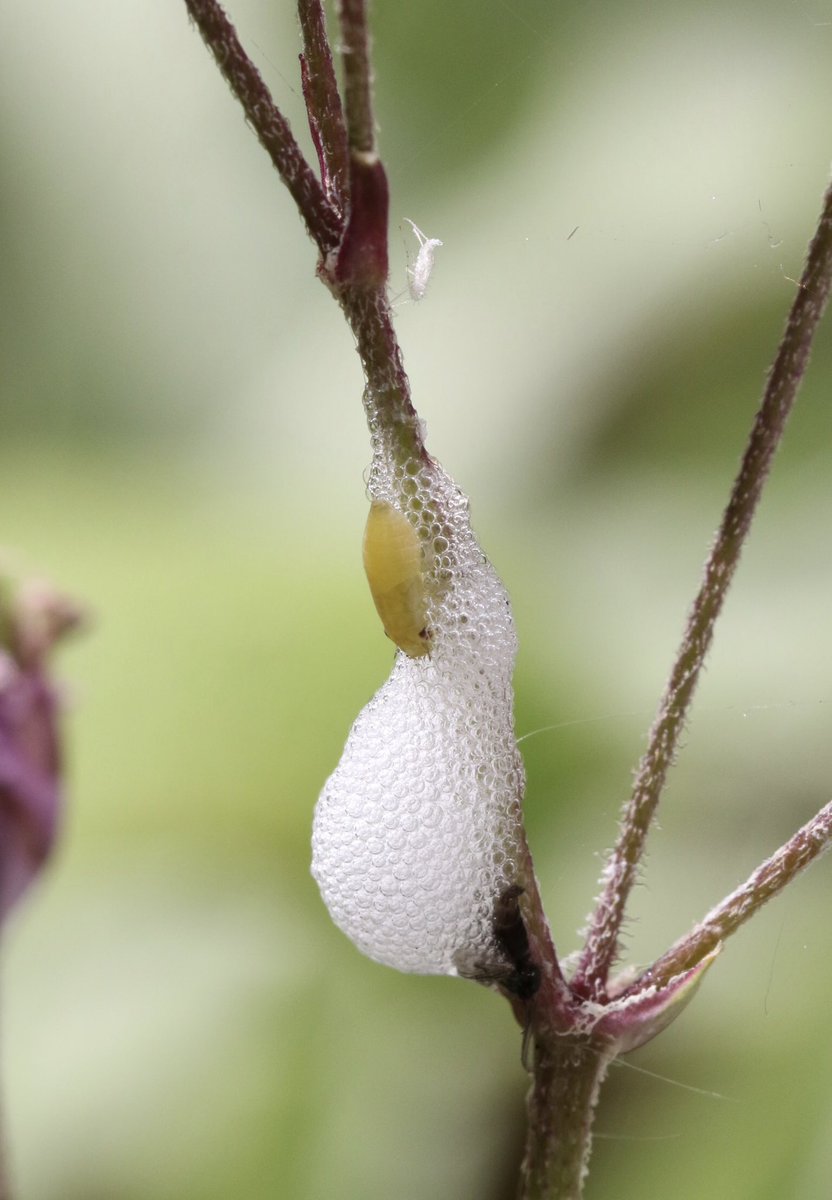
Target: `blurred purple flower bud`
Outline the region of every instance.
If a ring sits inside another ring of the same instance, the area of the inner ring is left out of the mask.
[[[62,804],[58,729],[59,699],[47,673],[48,658],[57,641],[80,622],[80,612],[44,583],[29,583],[10,593],[5,581],[0,596],[0,920],[4,920],[10,909],[40,871],[54,845]]]

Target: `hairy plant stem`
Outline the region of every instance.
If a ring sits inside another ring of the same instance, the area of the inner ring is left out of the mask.
[[[761,907],[780,892],[804,870],[826,852],[832,844],[832,802],[830,802],[752,873],[746,881],[721,901],[686,935],[680,939],[649,968],[624,995],[652,985],[662,986],[672,977],[692,966],[754,915]]]
[[[298,14],[304,42],[304,53],[299,56],[304,98],[312,137],[318,157],[322,181],[327,198],[341,218],[345,216],[349,200],[349,152],[343,112],[326,27],[325,17],[321,0],[298,0]]]
[[[412,402],[409,381],[403,365],[400,347],[396,337],[385,289],[347,288],[342,289],[341,298],[344,313],[356,339],[356,346],[365,377],[364,405],[369,428],[373,437],[380,437],[389,444],[397,461],[404,462],[411,458],[426,459],[420,423]]]
[[[375,154],[375,123],[373,114],[371,52],[366,0],[338,0],[337,9],[341,33],[341,51],[344,74],[344,100],[347,119],[348,140],[351,151],[364,155]]]
[[[305,160],[286,120],[274,102],[260,74],[240,44],[233,26],[216,0],[185,0],[188,11],[233,93],[242,106],[246,117],[294,200],[310,235],[323,255],[336,248],[341,232],[341,218],[327,199],[322,186]]]
[[[535,1041],[534,1052],[533,1084],[527,1100],[528,1130],[525,1154],[521,1168],[518,1200],[580,1200],[591,1144],[591,1128],[599,1090],[614,1054],[587,1037],[550,1037]]]
[[[386,294],[388,195],[384,170],[376,155],[367,13],[364,0],[341,0],[339,12],[346,101],[342,111],[320,0],[298,0],[298,13],[305,45],[300,66],[312,133],[319,156],[324,185],[315,177],[261,76],[241,45],[234,28],[217,0],[185,0],[187,9],[249,122],[296,202],[298,210],[321,253],[319,274],[338,300],[353,331],[366,380],[365,407],[375,427],[387,427],[401,455],[425,454]]]
[[[618,952],[620,931],[629,894],[634,883],[648,833],[710,645],[716,621],[735,572],[767,475],[809,360],[812,341],[828,299],[832,274],[832,185],[827,190],[818,227],[809,248],[806,264],[729,501],[705,568],[703,582],[690,612],[685,633],[634,781],[632,793],[623,813],[618,840],[602,875],[602,890],[572,987],[578,994],[598,999],[604,997],[609,970]]]

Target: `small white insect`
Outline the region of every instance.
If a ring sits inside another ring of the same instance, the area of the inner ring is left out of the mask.
[[[428,238],[422,232],[409,218],[404,218],[411,227],[419,243],[419,248],[415,263],[412,268],[408,268],[409,281],[408,285],[411,298],[415,303],[424,298],[434,265],[436,247],[442,246],[443,242],[436,238]]]

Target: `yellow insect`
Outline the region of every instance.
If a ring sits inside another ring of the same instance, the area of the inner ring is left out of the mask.
[[[426,627],[427,601],[424,554],[418,534],[404,515],[388,502],[372,501],[365,530],[363,545],[363,561],[373,599],[387,636],[407,655],[414,658],[428,654],[430,649],[430,635]]]

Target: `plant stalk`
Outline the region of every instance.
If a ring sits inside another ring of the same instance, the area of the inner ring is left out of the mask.
[[[323,188],[306,161],[285,118],[276,105],[265,83],[240,43],[235,30],[219,3],[214,0],[185,0],[188,11],[223,76],[243,108],[246,117],[294,200],[310,235],[323,255],[337,247],[341,232],[341,218],[325,196]]]
[[[649,968],[624,995],[652,985],[663,986],[674,976],[694,965],[747,921],[766,903],[778,894],[811,864],[828,851],[832,842],[832,802],[830,802],[748,877],[746,881],[721,901],[686,935],[680,939]]]
[[[518,1200],[581,1200],[591,1146],[591,1131],[599,1090],[614,1054],[589,1038],[550,1036],[535,1038],[533,1080],[527,1101],[528,1129],[525,1154],[521,1169]]]
[[[604,996],[608,974],[619,949],[620,931],[629,894],[635,882],[647,835],[669,770],[677,752],[679,739],[713,636],[714,627],[731,583],[768,473],[809,361],[812,342],[827,303],[832,279],[832,184],[826,190],[822,211],[786,326],[723,518],[706,565],[702,585],[691,609],[684,636],[636,775],[631,795],[624,810],[617,842],[602,875],[602,893],[598,901],[573,985],[576,993],[599,1000]]]
[[[322,0],[298,0],[298,14],[304,42],[304,53],[300,55],[300,62],[303,92],[311,133],[318,157],[322,181],[327,199],[343,220],[349,201],[349,155],[344,117],[327,32]]]

